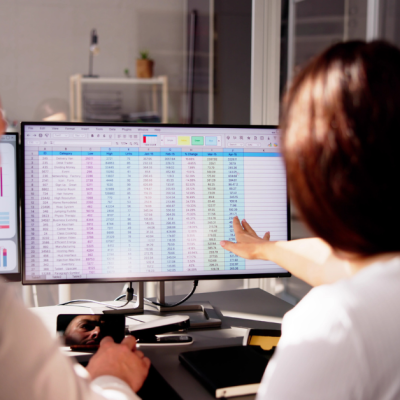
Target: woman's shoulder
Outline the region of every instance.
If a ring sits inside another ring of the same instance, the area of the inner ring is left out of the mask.
[[[282,337],[273,358],[268,366],[258,398],[286,399],[290,398],[303,399],[317,398],[332,399],[356,399],[399,398],[400,384],[397,376],[400,365],[400,346],[397,345],[400,328],[400,314],[397,310],[400,299],[400,259],[394,259],[390,262],[371,265],[351,278],[329,285],[324,285],[313,289],[284,317],[282,325]]]
[[[340,331],[344,338],[357,337],[363,341],[371,339],[370,335],[365,335],[366,330],[376,335],[384,326],[394,331],[400,331],[400,315],[397,311],[400,303],[400,257],[396,257],[388,261],[375,263],[365,268],[349,279],[345,279],[333,284],[323,285],[312,289],[284,319],[284,323],[304,327],[304,334],[312,330],[314,334],[323,337],[335,330]]]

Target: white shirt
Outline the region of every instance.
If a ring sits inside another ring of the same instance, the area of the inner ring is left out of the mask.
[[[126,383],[116,377],[108,376],[102,376],[90,382],[89,375],[81,365],[75,364],[61,353],[58,342],[50,337],[49,333],[37,316],[30,312],[14,294],[12,289],[0,279],[0,399],[15,400],[27,399],[32,400],[135,400],[140,399]]]
[[[320,286],[311,290],[296,307],[285,315],[282,325],[282,337],[275,353],[268,366],[263,378],[257,399],[288,400],[295,399],[320,400],[324,399],[341,400],[351,399],[358,400],[381,400],[400,399],[400,256],[387,262],[376,263],[365,268],[351,278],[329,285]]]

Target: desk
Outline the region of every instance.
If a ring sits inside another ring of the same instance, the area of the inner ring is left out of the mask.
[[[178,355],[182,352],[209,348],[241,345],[245,330],[249,328],[270,329],[279,329],[281,319],[286,312],[292,309],[292,305],[260,289],[245,289],[239,290],[196,294],[192,296],[191,301],[209,301],[215,308],[222,320],[222,329],[196,330],[190,331],[190,335],[194,338],[194,343],[189,346],[155,347],[146,347],[141,349],[151,360],[153,365],[182,398],[186,400],[215,399],[179,362]],[[180,300],[182,296],[172,296],[167,298],[168,303]],[[242,400],[253,399],[254,395],[239,398]]]

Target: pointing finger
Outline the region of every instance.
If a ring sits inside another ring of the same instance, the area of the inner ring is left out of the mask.
[[[233,220],[233,227],[235,234],[236,235],[243,232],[243,228],[241,224],[240,223],[239,219],[236,215]]]
[[[242,223],[243,227],[245,231],[246,231],[253,236],[258,237],[258,236],[251,226],[250,225],[244,218],[242,221]]]

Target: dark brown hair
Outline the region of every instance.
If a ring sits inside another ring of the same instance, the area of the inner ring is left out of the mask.
[[[292,199],[304,220],[314,232],[335,248],[364,256],[387,252],[400,251],[400,53],[396,47],[382,41],[369,42],[353,41],[334,45],[310,62],[298,75],[284,98],[281,125],[285,160]]]

